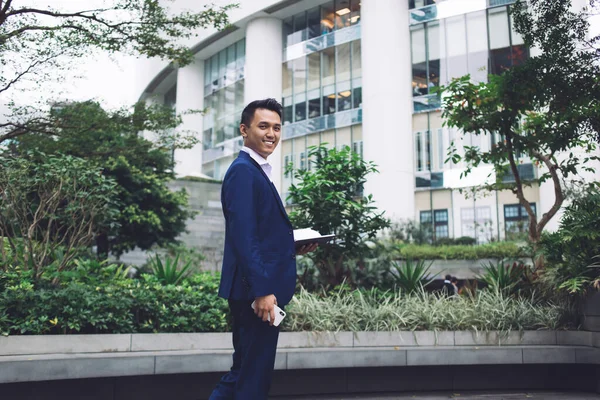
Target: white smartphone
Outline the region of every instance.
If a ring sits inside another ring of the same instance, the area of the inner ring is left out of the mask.
[[[285,317],[286,313],[280,308],[276,305],[274,305],[275,319],[273,325],[275,326],[279,326],[279,325]],[[255,308],[255,303],[254,301],[251,305],[251,306],[254,311]],[[268,321],[270,321],[270,315],[269,313],[267,320]]]

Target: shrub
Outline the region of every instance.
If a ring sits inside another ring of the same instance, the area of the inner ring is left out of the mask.
[[[466,245],[464,246],[474,245],[478,242],[475,238],[464,236],[463,237],[455,238],[440,238],[435,241],[435,245],[438,246]]]
[[[18,266],[32,270],[36,279],[40,278],[46,266],[56,261],[58,270],[65,269],[80,249],[89,246],[98,232],[104,228],[114,224],[118,216],[115,181],[102,175],[102,170],[82,158],[58,155],[47,156],[42,153],[32,152],[15,157],[0,157],[0,235],[8,245],[0,246],[1,254],[0,268],[5,268],[9,265]],[[3,251],[7,246],[12,251]]]
[[[431,243],[432,237],[432,230],[430,224],[421,224],[415,221],[409,220],[402,221],[399,221],[392,223],[388,232],[388,236],[393,240],[405,243],[423,244],[427,244]]]
[[[0,311],[0,331],[4,334],[57,334],[90,333],[210,332],[228,331],[227,302],[217,297],[218,276],[206,273],[196,275],[184,281],[181,286],[163,285],[153,276],[145,274],[141,280],[125,279],[112,279],[94,283],[70,281],[54,287],[35,288],[30,279],[18,272],[0,274]]]
[[[594,257],[600,254],[600,190],[596,188],[592,188],[582,193],[578,193],[569,206],[566,206],[558,232],[543,234],[541,242],[541,248],[545,258],[546,268],[544,279],[551,288],[557,288],[572,294],[583,294],[597,283],[600,278],[600,268],[589,267],[594,263]]]
[[[346,280],[351,279],[350,260],[362,261],[369,252],[366,242],[374,239],[379,231],[389,227],[389,220],[375,208],[372,196],[363,194],[363,188],[367,175],[377,172],[375,165],[364,160],[347,146],[340,149],[327,149],[324,145],[309,147],[308,161],[313,166],[309,169],[296,169],[294,174],[295,182],[289,189],[289,200],[293,205],[290,219],[295,227],[314,229],[322,234],[335,234],[336,238],[333,242],[319,248],[309,255],[319,273],[319,282],[328,287],[333,287]],[[287,166],[287,173],[293,172],[294,165]]]
[[[478,242],[477,241],[475,238],[466,236],[464,236],[454,239],[454,244],[459,245],[474,245]]]
[[[469,245],[436,246],[426,245],[402,244],[398,245],[399,256],[404,259],[426,259],[430,260],[439,259],[463,259],[474,260],[488,258],[496,258],[500,259],[507,258],[517,258],[528,257],[526,249],[512,242],[497,242],[473,246]]]

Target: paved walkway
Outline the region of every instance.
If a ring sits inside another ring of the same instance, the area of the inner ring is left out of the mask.
[[[505,393],[500,392],[492,393],[478,393],[474,392],[460,393],[438,393],[398,394],[354,395],[295,397],[282,397],[272,398],[272,400],[349,400],[358,399],[362,400],[440,400],[453,399],[457,400],[461,399],[468,400],[535,400],[600,400],[600,395],[589,393],[555,392]]]

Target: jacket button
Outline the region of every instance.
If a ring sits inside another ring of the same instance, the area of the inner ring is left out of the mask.
[[[291,256],[292,259],[295,259],[296,258],[296,254],[293,253]]]
[[[289,230],[289,235],[292,235],[293,233],[293,231],[291,230]]]

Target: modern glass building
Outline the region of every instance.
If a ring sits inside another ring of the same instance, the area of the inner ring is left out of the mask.
[[[309,146],[326,143],[330,147],[350,146],[353,150],[379,166],[380,174],[370,177],[365,189],[392,220],[416,220],[429,227],[436,238],[470,236],[482,242],[519,235],[528,217],[512,192],[496,192],[484,197],[469,196],[469,189],[490,179],[491,167],[480,167],[465,179],[460,177],[464,166],[445,163],[450,142],[489,149],[500,138],[493,136],[466,136],[443,126],[439,96],[433,89],[465,74],[479,82],[527,59],[533,50],[526,48],[509,14],[511,0],[247,0],[231,15],[232,26],[223,32],[202,32],[194,46],[196,63],[181,69],[150,62],[144,67],[143,98],[173,104],[179,112],[191,109],[205,109],[205,115],[187,115],[183,127],[200,133],[203,142],[192,150],[175,151],[178,175],[201,175],[220,180],[243,144],[238,130],[241,111],[246,103],[259,98],[276,97],[284,106],[282,142],[270,159],[274,167],[276,185],[285,201],[294,175],[285,173],[285,166],[292,162],[294,168],[311,168],[306,152]],[[539,216],[551,207],[552,197],[542,195],[548,188],[531,187],[525,190]],[[529,159],[520,159],[522,172],[534,177],[538,172]],[[181,7],[199,7],[191,0],[177,0]]]

